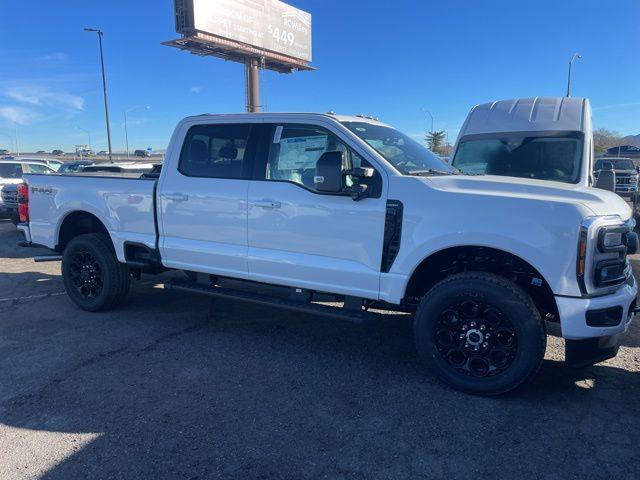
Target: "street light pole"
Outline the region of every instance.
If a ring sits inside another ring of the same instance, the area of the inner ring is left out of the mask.
[[[107,92],[105,71],[104,64],[103,47],[102,42],[103,32],[98,29],[88,28],[83,29],[88,32],[94,32],[98,34],[99,43],[101,66],[103,89],[106,123],[107,133],[109,161],[112,162],[112,149],[110,129]]]
[[[434,118],[431,112],[425,108],[421,109],[428,114],[431,119],[431,127],[430,132],[433,132],[434,130]]]
[[[127,159],[131,158],[130,157],[129,150],[128,136],[127,117],[127,113],[132,111],[138,108],[141,108],[141,106],[136,106],[124,111],[124,119],[125,135],[126,145]],[[143,107],[147,110],[151,108],[148,106]]]
[[[568,73],[567,90],[566,97],[570,97],[571,82],[572,66],[573,62],[577,59],[581,59],[582,58],[580,54],[576,53],[574,53],[568,65]]]
[[[126,149],[127,159],[129,159],[130,158],[129,151],[128,134],[127,123],[127,110],[125,110],[124,113],[124,123],[125,131]]]
[[[15,148],[14,143],[14,137],[8,134],[1,132],[0,131],[0,135],[6,136],[6,137],[10,139],[10,149],[11,153],[14,153]]]
[[[20,154],[19,138],[18,133],[18,126],[17,122],[14,122],[15,134],[15,147],[17,156],[21,155]]]
[[[88,147],[91,148],[92,148],[91,141],[91,135],[90,131],[85,129],[81,127],[76,127],[80,130],[86,133],[87,133],[88,137],[88,142],[89,140]]]

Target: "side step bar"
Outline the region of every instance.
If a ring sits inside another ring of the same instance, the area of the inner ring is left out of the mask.
[[[165,288],[175,290],[202,294],[214,297],[245,302],[254,304],[279,308],[305,313],[347,320],[357,323],[363,323],[373,319],[376,315],[364,310],[346,309],[342,307],[334,307],[316,303],[298,301],[264,295],[238,290],[215,286],[211,287],[188,282],[173,282],[165,284]]]
[[[53,254],[51,255],[37,255],[33,257],[34,262],[38,263],[47,262],[61,261],[63,257],[62,255]]]

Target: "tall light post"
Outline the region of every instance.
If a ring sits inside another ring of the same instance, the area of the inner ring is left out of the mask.
[[[10,150],[13,151],[15,150],[14,141],[14,137],[8,134],[1,132],[0,131],[0,135],[2,135],[10,139]]]
[[[99,41],[100,56],[103,88],[104,104],[105,108],[106,124],[107,131],[108,149],[109,161],[112,162],[112,147],[111,142],[110,127],[108,105],[106,82],[104,63],[103,48],[102,41],[103,33],[101,30],[92,28],[85,28],[84,30],[88,32],[93,32],[97,33]]]
[[[571,58],[568,64],[568,73],[567,90],[566,97],[570,97],[571,79],[572,70],[572,66],[573,62],[577,59],[581,59],[582,58],[580,54],[576,53],[574,53]]]
[[[92,148],[91,141],[91,135],[90,131],[78,126],[77,128],[82,131],[86,133],[88,136],[88,144],[89,148]]]
[[[431,112],[425,108],[422,108],[422,111],[426,112],[429,116],[431,120],[431,127],[430,132],[433,132],[434,130],[434,118]]]
[[[88,146],[90,150],[92,148],[91,143],[91,135],[90,131],[81,127],[77,126],[78,129],[84,132],[88,135]],[[80,154],[80,159],[82,162],[83,156],[83,152],[81,149]],[[77,153],[77,145],[76,147],[76,155]]]
[[[19,156],[20,154],[19,138],[18,133],[18,123],[16,122],[12,122],[14,123],[15,135],[15,143],[16,155]]]
[[[126,146],[127,158],[129,159],[130,155],[129,154],[128,131],[127,122],[127,113],[142,107],[143,106],[135,106],[131,108],[124,111],[124,120],[125,134]],[[151,108],[148,106],[143,107],[147,110]]]

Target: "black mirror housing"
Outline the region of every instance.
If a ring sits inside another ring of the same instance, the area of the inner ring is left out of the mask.
[[[316,166],[316,170],[314,180],[314,184],[317,191],[325,193],[340,193],[344,191],[344,184],[343,175],[345,163],[344,153],[339,151],[330,151],[323,154],[318,160]]]
[[[615,171],[610,169],[608,170],[603,168],[599,173],[594,187],[615,192],[616,178]]]

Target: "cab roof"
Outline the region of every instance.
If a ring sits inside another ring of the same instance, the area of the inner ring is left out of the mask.
[[[360,122],[381,125],[386,125],[376,118],[366,115],[347,115],[337,114],[333,112],[322,113],[312,112],[262,112],[258,113],[244,113],[222,114],[211,114],[207,113],[189,117],[184,120],[193,119],[197,119],[201,120],[204,117],[209,117],[213,120],[227,118],[234,118],[241,122],[243,118],[261,119],[266,122],[289,117],[294,121],[298,120],[302,117],[307,117],[311,119],[316,118],[330,118],[339,122]]]
[[[573,97],[532,97],[497,101],[478,105],[471,109],[459,136],[503,132],[556,131],[585,131],[585,118],[590,112],[589,100],[585,98]]]

